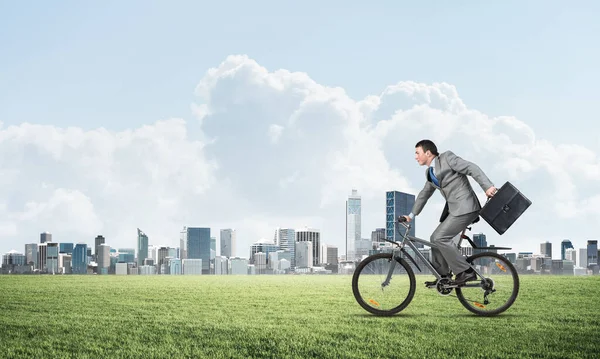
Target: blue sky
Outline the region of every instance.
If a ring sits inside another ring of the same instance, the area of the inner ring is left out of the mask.
[[[2,1],[0,5],[0,117],[4,127],[29,123],[63,128],[73,126],[89,132],[102,127],[115,132],[138,128],[171,118],[183,118],[190,130],[197,125],[191,106],[202,102],[193,91],[209,69],[218,67],[229,55],[246,55],[271,72],[281,69],[305,73],[319,85],[342,88],[351,99],[359,101],[370,95],[380,95],[387,86],[406,81],[429,84],[445,82],[456,87],[459,97],[469,107],[490,116],[513,116],[531,128],[537,138],[556,144],[579,144],[595,154],[600,148],[597,107],[600,97],[595,90],[600,80],[598,39],[600,27],[597,17],[600,4],[590,1],[562,2],[558,1],[452,2],[387,2],[307,1],[284,4],[280,1],[231,2],[106,1],[94,4],[71,1],[27,3]],[[19,223],[16,231],[8,232],[26,244]],[[212,159],[226,158],[227,154],[214,152]],[[2,241],[0,253],[13,248]],[[539,250],[539,245],[532,242],[526,250]],[[412,162],[409,171],[421,172]],[[60,179],[55,187],[66,187]],[[70,189],[80,191],[74,183]]]

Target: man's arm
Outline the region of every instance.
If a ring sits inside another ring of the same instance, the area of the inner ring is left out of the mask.
[[[481,169],[480,167],[473,163],[465,160],[451,152],[452,151],[447,151],[446,159],[451,169],[457,172],[462,174],[471,176],[481,187],[487,194],[487,190],[494,186],[493,184]]]
[[[416,198],[415,203],[410,214],[408,215],[410,219],[419,214],[429,199],[435,191],[435,187],[428,181],[426,181],[425,185]]]

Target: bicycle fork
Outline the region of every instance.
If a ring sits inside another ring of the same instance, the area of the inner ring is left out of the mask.
[[[391,280],[392,274],[395,268],[396,264],[396,256],[400,255],[401,250],[395,249],[394,248],[392,255],[390,259],[390,264],[386,278],[382,284],[382,290],[387,286],[388,286]]]

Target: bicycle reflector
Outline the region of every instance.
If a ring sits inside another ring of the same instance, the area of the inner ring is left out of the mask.
[[[497,267],[504,272],[507,272],[506,268],[500,263],[498,262],[496,262]]]
[[[369,299],[369,302],[374,305],[378,307],[380,307],[380,304],[376,301],[372,299]]]
[[[475,306],[479,307],[480,308],[484,308],[486,307],[482,304],[477,302],[473,302]]]

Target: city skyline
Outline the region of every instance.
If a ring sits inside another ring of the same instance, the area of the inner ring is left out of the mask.
[[[600,24],[593,18],[600,5],[591,2],[586,10],[557,2],[506,2],[474,6],[447,2],[431,5],[390,2],[383,4],[324,5],[313,1],[267,7],[184,1],[179,7],[165,3],[149,5],[137,2],[85,4],[81,3],[39,4],[34,8],[18,1],[0,4],[0,34],[5,34],[0,62],[0,171],[0,253],[22,248],[47,229],[57,238],[76,242],[99,233],[119,245],[136,248],[134,228],[141,228],[157,242],[175,246],[182,225],[238,229],[237,240],[241,249],[261,238],[271,238],[273,228],[319,228],[323,240],[344,249],[344,202],[352,187],[361,193],[361,237],[368,238],[374,228],[384,228],[386,190],[417,194],[424,184],[424,169],[414,161],[414,145],[423,138],[434,140],[440,152],[448,150],[480,166],[497,188],[509,180],[533,203],[503,236],[495,235],[482,220],[472,228],[487,235],[488,242],[534,253],[545,240],[557,243],[568,237],[576,248],[598,236],[600,215],[600,130],[598,122],[589,120],[599,101],[595,85],[600,79],[596,60],[600,53],[595,43]],[[416,236],[426,239],[434,231],[444,204],[443,196],[436,192],[419,215]],[[476,183],[472,185],[482,204],[487,200]],[[198,21],[198,14],[213,14]]]

